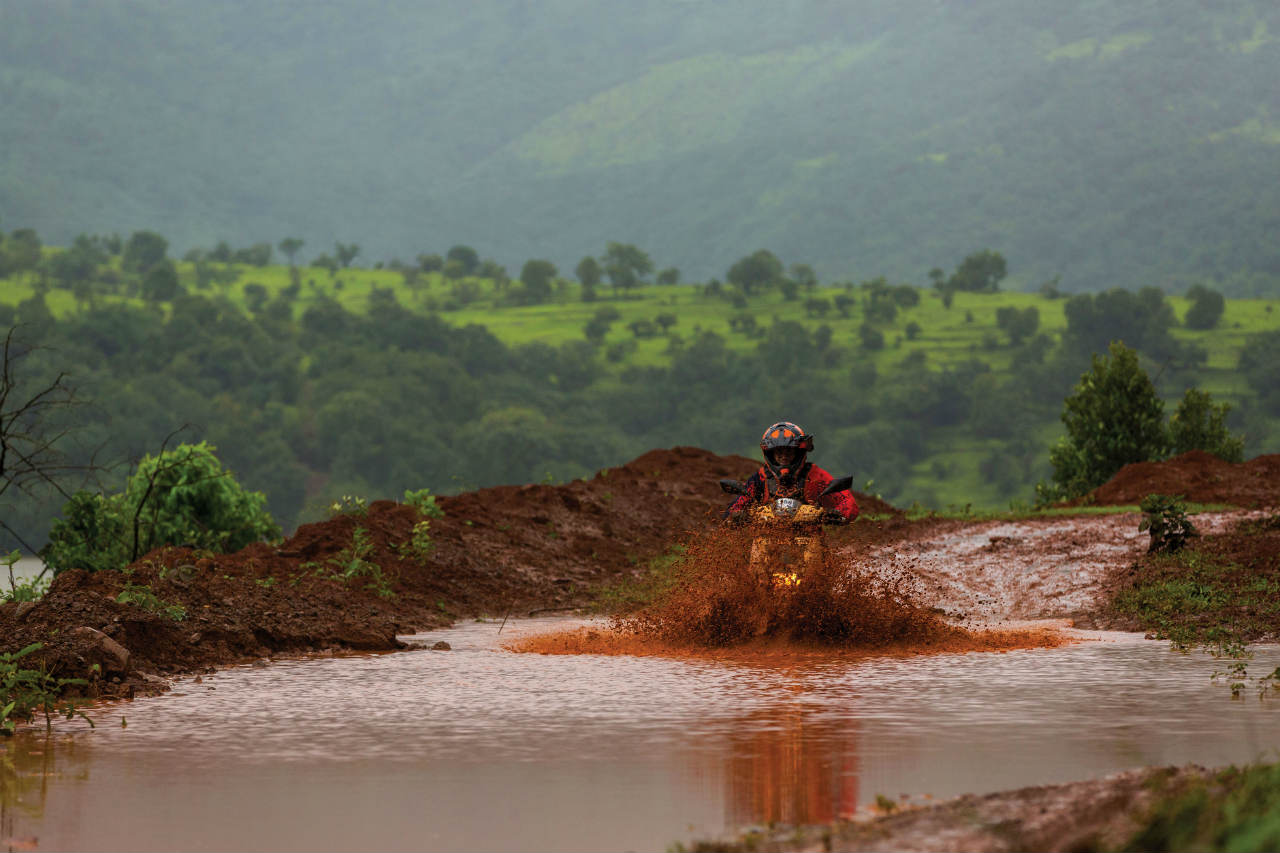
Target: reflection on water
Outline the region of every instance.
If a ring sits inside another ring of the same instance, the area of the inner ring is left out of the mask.
[[[5,750],[3,838],[39,837],[40,849],[566,849],[664,849],[671,841],[719,834],[750,823],[823,821],[847,814],[881,794],[952,795],[1081,778],[1137,765],[1194,761],[1209,765],[1252,760],[1280,746],[1279,702],[1230,701],[1227,690],[1208,681],[1215,662],[1126,635],[1052,650],[848,661],[798,659],[790,663],[513,654],[499,650],[496,624],[473,624],[423,637],[448,640],[455,650],[288,662],[183,681],[168,696],[96,709],[97,730],[78,720],[56,724],[53,737],[16,737]],[[1257,666],[1276,666],[1274,649]],[[565,625],[542,620],[540,631]]]

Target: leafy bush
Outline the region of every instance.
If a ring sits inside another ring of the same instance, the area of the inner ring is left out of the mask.
[[[330,518],[347,515],[363,517],[368,513],[368,501],[363,497],[344,494],[329,505]]]
[[[63,506],[63,518],[55,520],[42,556],[56,574],[73,567],[90,570],[119,569],[139,555],[161,544],[184,545],[220,552],[234,551],[254,541],[279,537],[281,531],[265,508],[266,498],[262,493],[245,491],[214,455],[214,447],[204,442],[194,445],[182,444],[172,450],[145,457],[127,483],[124,494],[105,495],[79,491]]]
[[[1152,494],[1143,499],[1140,505],[1143,515],[1139,530],[1149,532],[1150,542],[1148,553],[1163,552],[1175,552],[1182,549],[1190,538],[1198,536],[1198,532],[1187,516],[1180,496],[1171,496]]]
[[[353,530],[351,544],[326,562],[336,570],[330,577],[347,582],[365,577],[370,579],[365,588],[384,598],[392,598],[395,594],[391,587],[390,579],[385,576],[380,565],[368,559],[373,554],[373,544],[369,532],[360,526]]]
[[[1167,435],[1163,422],[1163,405],[1150,379],[1140,365],[1135,351],[1116,341],[1111,343],[1109,358],[1093,355],[1091,370],[1083,374],[1072,395],[1066,399],[1062,419],[1068,434],[1051,450],[1050,459],[1053,469],[1053,478],[1063,496],[1070,498],[1082,495],[1105,482],[1126,464],[1161,458],[1167,447]]]

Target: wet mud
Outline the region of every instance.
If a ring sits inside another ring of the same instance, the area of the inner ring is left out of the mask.
[[[604,586],[643,575],[651,559],[717,525],[726,500],[716,484],[721,477],[746,478],[758,465],[750,459],[680,447],[653,451],[590,479],[561,485],[504,486],[439,498],[445,517],[430,520],[431,550],[414,555],[408,547],[421,517],[412,507],[388,501],[373,502],[367,512],[302,526],[282,544],[256,544],[230,555],[167,547],[146,555],[123,572],[64,572],[41,602],[0,605],[0,649],[13,652],[35,642],[44,647],[27,661],[62,677],[86,678],[92,695],[112,697],[165,689],[164,677],[263,658],[402,648],[399,636],[477,616],[519,616],[588,606]],[[683,591],[614,625],[607,646],[716,649],[746,643],[805,648],[947,649],[1005,643],[974,637],[992,620],[1072,617],[1088,624],[1142,544],[1135,517],[1053,519],[1008,525],[910,518],[870,495],[856,494],[866,519],[827,535],[829,558],[812,580],[782,596],[762,597],[725,558],[697,562]],[[1093,500],[1133,502],[1149,489],[1185,495],[1190,500],[1280,505],[1280,457],[1265,457],[1234,466],[1203,454],[1187,454],[1168,462],[1125,468]],[[368,577],[338,578],[353,556],[359,534],[368,542],[363,558],[377,567],[391,595],[382,595]],[[139,601],[128,592],[141,588],[155,599]]]

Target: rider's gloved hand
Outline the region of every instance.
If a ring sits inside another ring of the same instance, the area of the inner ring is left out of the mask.
[[[847,519],[842,513],[837,510],[828,508],[823,510],[821,520],[822,524],[835,525],[841,525],[847,523]]]

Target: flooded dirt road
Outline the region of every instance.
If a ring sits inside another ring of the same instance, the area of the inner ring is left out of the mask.
[[[449,641],[453,650],[274,663],[180,681],[169,695],[95,709],[96,731],[80,721],[56,723],[52,737],[29,731],[5,745],[3,842],[46,849],[463,850],[663,850],[673,841],[718,835],[752,823],[825,821],[851,812],[882,795],[942,796],[1082,778],[1140,765],[1191,762],[1214,764],[1252,760],[1280,748],[1280,702],[1231,701],[1226,688],[1209,682],[1216,662],[1127,634],[1091,634],[1092,640],[1054,649],[823,662],[807,656],[794,662],[516,654],[500,649],[514,634],[563,628],[576,622],[533,620],[518,624],[472,623],[419,638]],[[1280,651],[1265,649],[1257,665],[1280,664]]]

